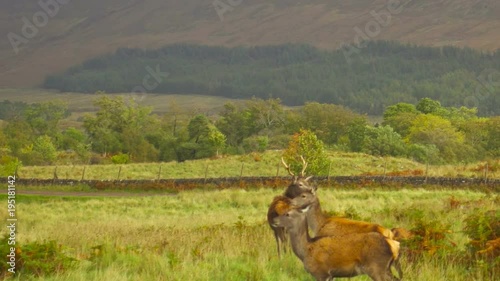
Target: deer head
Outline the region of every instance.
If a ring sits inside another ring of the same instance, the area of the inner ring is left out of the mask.
[[[293,177],[293,181],[287,188],[284,193],[284,196],[291,198],[295,198],[305,191],[311,191],[314,195],[318,187],[308,182],[313,176],[305,177],[305,171],[307,167],[307,163],[303,157],[304,156],[300,156],[303,163],[303,168],[298,177],[291,170],[289,165],[285,162],[283,158],[281,159],[283,164],[287,170],[289,174]]]

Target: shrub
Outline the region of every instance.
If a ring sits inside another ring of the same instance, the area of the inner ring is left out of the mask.
[[[465,219],[465,224],[464,231],[468,236],[471,240],[468,245],[468,248],[471,253],[474,254],[486,248],[486,242],[494,240],[500,237],[500,211],[496,210],[487,210],[475,209],[475,211]]]
[[[303,168],[303,164],[299,156],[303,156],[307,163],[307,169],[304,173],[311,175],[325,175],[328,173],[329,163],[325,151],[323,142],[317,138],[317,136],[311,131],[302,129],[297,133],[295,133],[286,150],[284,151],[283,156],[286,161],[295,175],[298,175]]]
[[[469,263],[475,265],[483,271],[483,273],[493,279],[500,274],[500,210],[484,210],[476,208],[472,214],[465,219],[465,223],[464,232],[469,236],[470,241],[467,245]]]
[[[416,221],[415,225],[416,226],[409,231],[415,236],[407,240],[409,259],[414,260],[420,256],[425,255],[434,256],[432,255],[441,254],[446,255],[450,253],[452,248],[456,246],[454,242],[450,240],[449,235],[451,233],[449,225],[444,224],[440,221],[436,220],[425,220],[422,218]]]
[[[243,146],[246,152],[263,152],[268,148],[269,142],[269,138],[266,136],[253,136],[243,140]]]
[[[53,241],[46,241],[42,242],[34,242],[23,245],[16,244],[16,258],[15,273],[18,274],[22,273],[37,276],[42,276],[61,273],[75,264],[76,260],[64,254],[62,246]],[[5,258],[10,251],[11,245],[8,245],[8,236],[1,238],[0,241],[0,254]],[[5,277],[9,274],[7,270],[10,266],[5,261],[0,264],[0,278]]]
[[[22,167],[22,163],[17,158],[6,155],[5,155],[1,157],[0,158],[0,177],[2,177],[13,176],[16,172],[16,171]]]
[[[125,164],[129,163],[129,155],[127,154],[119,153],[119,154],[112,156],[111,159],[114,164]]]

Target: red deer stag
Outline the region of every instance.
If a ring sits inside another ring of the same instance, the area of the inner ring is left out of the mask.
[[[311,238],[308,231],[308,225],[306,217],[308,207],[304,208],[291,207],[283,214],[274,219],[274,225],[286,228],[290,236],[293,251],[298,258],[303,262],[304,267],[316,280],[324,281],[333,280],[334,277],[350,277],[365,274],[375,281],[399,280],[390,272],[390,266],[398,256],[399,248],[399,242],[387,238],[376,232],[362,233],[356,233],[345,236],[330,236]]]
[[[285,167],[290,175],[293,177],[293,181],[287,188],[284,192],[283,195],[275,197],[269,207],[267,215],[268,222],[274,234],[276,240],[278,256],[281,258],[281,250],[286,251],[287,237],[285,229],[281,227],[276,227],[272,225],[273,219],[283,213],[282,212],[283,208],[288,206],[288,203],[285,198],[292,199],[296,198],[300,196],[305,193],[310,193],[315,196],[316,187],[311,185],[308,181],[312,178],[310,177],[305,178],[305,171],[307,167],[307,163],[303,157],[301,156],[303,167],[298,177],[292,172],[289,165],[287,165],[283,158],[281,159],[282,163]]]

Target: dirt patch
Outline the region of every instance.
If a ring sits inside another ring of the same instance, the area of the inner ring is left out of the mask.
[[[54,196],[77,197],[135,197],[158,196],[176,196],[176,194],[168,193],[142,193],[120,192],[108,192],[104,191],[90,192],[66,191],[54,191],[46,190],[48,191],[28,190],[21,191],[17,190],[15,194],[22,195],[29,195],[50,196]]]

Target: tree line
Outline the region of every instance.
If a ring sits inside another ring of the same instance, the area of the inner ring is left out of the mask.
[[[417,104],[399,103],[386,107],[382,123],[370,124],[367,117],[342,106],[315,102],[306,103],[303,107],[289,109],[283,106],[280,99],[249,99],[242,105],[226,103],[218,114],[211,116],[184,111],[172,103],[168,112],[162,115],[152,113],[152,108],[139,105],[134,100],[102,95],[95,99],[94,104],[98,109],[96,113],[83,116],[81,127],[61,128],[60,121],[70,115],[64,102],[52,101],[38,104],[24,105],[24,111],[11,112],[0,132],[0,166],[11,169],[19,164],[32,165],[90,163],[126,163],[131,162],[182,161],[219,156],[223,154],[241,154],[264,151],[268,149],[287,149],[289,158],[298,153],[312,155],[309,159],[320,159],[323,148],[366,153],[379,156],[407,157],[417,161],[438,164],[476,161],[500,156],[500,116],[488,117],[478,117],[476,108],[456,107],[445,107],[438,101],[423,97]],[[322,171],[326,164],[321,159],[311,165]],[[9,102],[3,101],[0,108]]]
[[[255,97],[263,99],[278,98],[286,105],[302,105],[311,101],[344,105],[360,113],[381,115],[386,107],[399,102],[416,103],[425,96],[440,101],[444,106],[459,106],[477,107],[479,116],[499,115],[500,109],[500,51],[486,53],[468,48],[444,47],[426,47],[387,41],[370,41],[356,53],[346,58],[347,46],[334,51],[321,50],[308,45],[290,44],[271,46],[239,47],[232,48],[186,44],[170,45],[156,50],[121,48],[112,53],[91,59],[69,69],[63,73],[47,76],[43,87],[65,91],[91,93],[98,91],[129,93],[142,84],[150,69],[169,74],[154,81],[149,90],[157,93],[196,94],[248,99]]]

